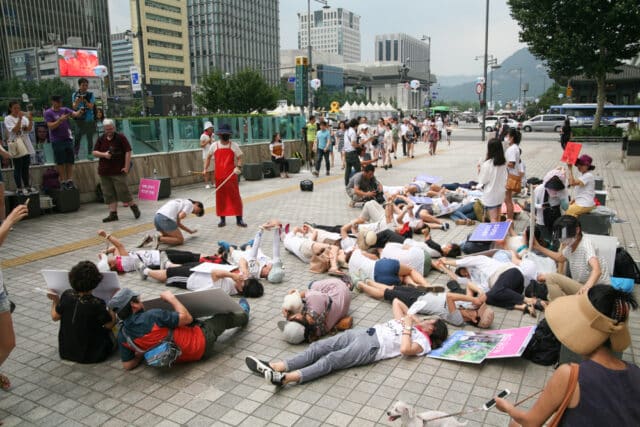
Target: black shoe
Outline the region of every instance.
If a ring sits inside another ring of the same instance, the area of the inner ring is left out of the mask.
[[[130,205],[130,209],[131,209],[134,215],[135,219],[138,219],[141,215],[141,213],[137,205]]]
[[[450,292],[461,294],[466,294],[465,290],[461,288],[458,282],[454,280],[450,280],[446,285]]]
[[[244,221],[240,220],[241,221],[237,221],[237,226],[240,227],[246,228],[248,226]]]
[[[262,375],[267,371],[271,369],[268,362],[260,360],[252,356],[245,357],[245,363],[248,368],[253,372]]]
[[[269,369],[270,370],[264,372],[264,377],[267,383],[267,384],[271,384],[280,387],[284,385],[284,380],[285,374]]]
[[[109,222],[118,221],[118,216],[116,212],[110,212],[109,216],[103,219],[102,222],[105,223]]]
[[[218,224],[217,226],[219,227],[223,227],[226,226],[226,222],[225,220],[221,220]]]

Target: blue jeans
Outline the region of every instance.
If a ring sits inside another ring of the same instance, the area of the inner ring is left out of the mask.
[[[315,168],[316,171],[319,172],[322,163],[322,159],[324,158],[326,166],[326,171],[330,173],[330,151],[325,151],[319,148],[318,148],[316,153]]]
[[[451,214],[450,218],[454,220],[458,219],[462,219],[467,220],[465,219],[476,220],[475,213],[473,209],[474,203],[472,202],[462,206]]]
[[[351,329],[329,338],[313,342],[307,349],[284,361],[287,372],[299,370],[301,375],[300,383],[304,383],[328,374],[336,370],[373,363],[380,345],[375,332],[371,335],[364,329]]]

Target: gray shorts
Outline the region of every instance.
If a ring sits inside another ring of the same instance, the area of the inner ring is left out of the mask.
[[[100,176],[100,181],[105,203],[108,204],[115,203],[119,201],[126,203],[131,202],[133,199],[127,185],[127,175],[115,175],[111,176]]]

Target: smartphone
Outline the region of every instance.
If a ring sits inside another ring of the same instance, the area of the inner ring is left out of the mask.
[[[487,402],[483,405],[483,410],[487,411],[493,407],[494,407],[496,403],[495,398],[493,398]],[[505,389],[501,392],[496,396],[502,399],[511,393],[509,389]]]
[[[31,199],[29,198],[28,197],[25,201],[24,205],[27,206],[28,206]]]

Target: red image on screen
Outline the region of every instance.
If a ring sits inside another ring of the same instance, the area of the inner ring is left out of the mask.
[[[95,77],[95,73],[94,69],[99,65],[97,50],[93,50],[66,48],[58,48],[58,61],[60,77]]]

